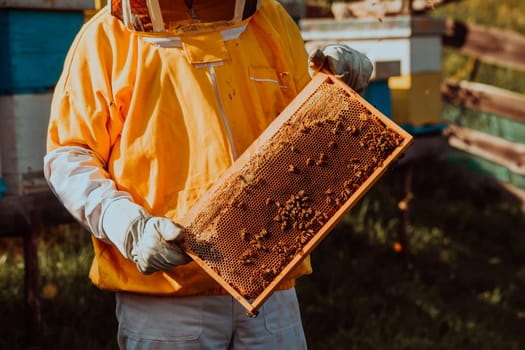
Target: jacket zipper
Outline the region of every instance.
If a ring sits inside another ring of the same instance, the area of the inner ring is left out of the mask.
[[[238,158],[238,154],[234,143],[233,136],[230,125],[226,116],[222,102],[220,98],[219,92],[217,84],[216,77],[213,66],[213,63],[207,63],[208,70],[210,74],[216,98],[219,108],[223,123],[227,132],[227,134],[232,154],[233,159],[234,161]]]

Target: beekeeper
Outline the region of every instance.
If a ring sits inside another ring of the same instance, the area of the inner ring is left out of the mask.
[[[310,66],[298,27],[276,0],[245,1],[167,0],[115,0],[84,25],[72,44],[54,94],[48,132],[47,153],[44,159],[45,175],[52,189],[64,205],[92,234],[95,257],[90,272],[91,281],[100,288],[117,292],[118,344],[123,349],[303,349],[306,345],[294,284],[295,279],[312,271],[308,257],[288,276],[260,309],[257,318],[246,317],[245,309],[211,278],[175,244],[183,238],[178,221],[198,199],[302,89],[321,66],[331,69],[357,90],[362,90],[368,82],[373,67],[366,57],[347,46],[335,45],[318,52]]]

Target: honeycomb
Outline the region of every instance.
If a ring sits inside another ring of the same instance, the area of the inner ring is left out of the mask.
[[[412,137],[345,85],[329,75],[320,73],[312,81],[234,164],[205,197],[196,204],[182,222],[188,230],[184,248],[200,265],[247,309],[249,315],[256,315],[256,310],[269,296],[286,274],[305,257],[351,208],[384,172],[387,167],[412,143]]]

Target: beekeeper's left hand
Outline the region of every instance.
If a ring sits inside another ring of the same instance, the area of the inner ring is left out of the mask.
[[[373,65],[368,57],[356,50],[344,44],[329,44],[323,50],[317,49],[309,55],[309,71],[311,76],[323,69],[327,69],[357,92],[362,93],[368,85],[373,69]]]

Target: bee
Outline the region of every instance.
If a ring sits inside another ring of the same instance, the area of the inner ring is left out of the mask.
[[[346,129],[351,135],[356,136],[360,133],[359,132],[355,126],[350,126]]]
[[[267,238],[269,236],[269,232],[264,227],[259,233],[257,236],[257,237],[262,238]]]
[[[325,160],[319,159],[314,163],[318,166],[326,166],[328,164]]]
[[[241,264],[246,265],[253,265],[255,262],[254,257],[255,259],[255,255],[254,252],[250,249],[248,249],[241,255],[240,260],[239,258]]]
[[[248,240],[248,233],[246,229],[244,228],[243,228],[240,230],[240,234],[241,240],[246,241]]]
[[[293,165],[289,165],[288,170],[288,172],[293,173],[299,173],[299,168],[297,166]]]

